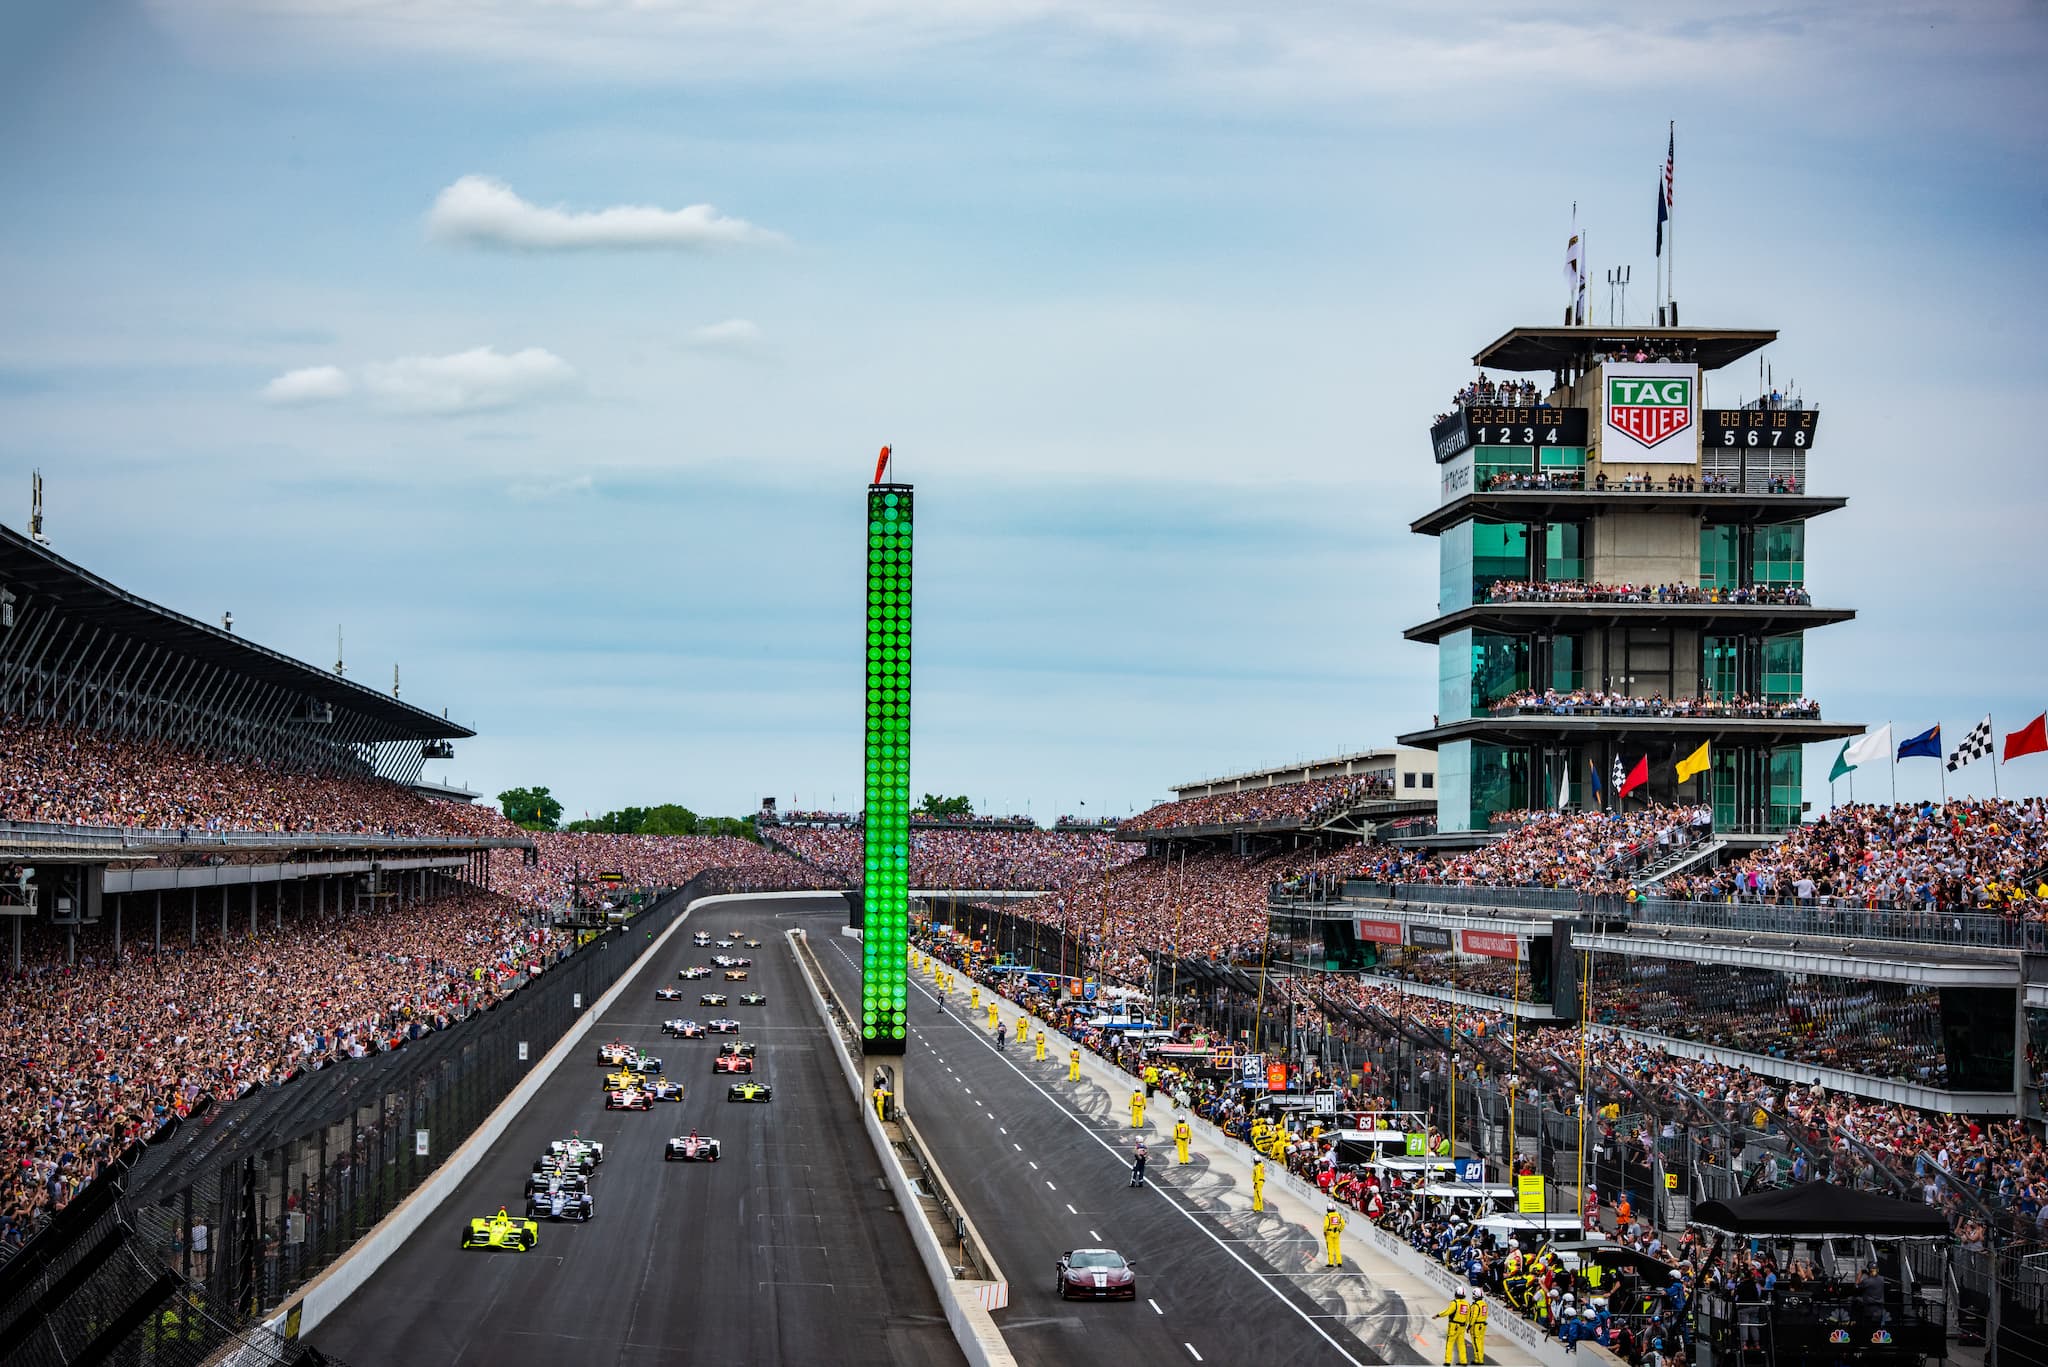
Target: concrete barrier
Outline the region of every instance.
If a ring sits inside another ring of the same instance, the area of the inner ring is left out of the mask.
[[[815,978],[797,945],[800,929],[785,932],[800,971],[810,986],[814,1008],[824,1025],[890,1189],[896,1199],[955,1338],[971,1367],[1016,1367],[1016,1362],[987,1308],[978,1303],[977,1294],[994,1283],[956,1279],[944,1250],[922,1214],[921,1200],[866,1096],[865,1080],[833,1018],[825,998],[827,984]],[[905,1124],[914,1141],[916,1132]]]
[[[296,1313],[299,1336],[309,1333],[367,1281],[395,1251],[412,1237],[505,1132],[516,1115],[582,1041],[600,1017],[698,907],[784,896],[789,894],[713,894],[693,900],[641,954],[635,964],[595,1002],[436,1171],[333,1264],[279,1306],[263,1327],[282,1335],[288,1318]]]

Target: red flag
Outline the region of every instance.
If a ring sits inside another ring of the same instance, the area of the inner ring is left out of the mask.
[[[2048,713],[2044,713],[2019,730],[2007,734],[2004,741],[2003,761],[2008,762],[2014,758],[2028,754],[2048,751]]]
[[[1647,754],[1639,759],[1618,789],[1617,798],[1625,798],[1631,791],[1647,782],[1648,776]]]
[[[892,446],[885,445],[880,448],[877,460],[874,477],[871,483],[879,485],[883,480],[886,467],[892,455]]]

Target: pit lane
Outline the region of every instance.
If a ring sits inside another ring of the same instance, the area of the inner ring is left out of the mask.
[[[355,1364],[562,1364],[751,1363],[958,1364],[962,1359],[878,1166],[780,931],[799,924],[820,944],[833,939],[846,914],[839,898],[791,897],[705,907],[641,966],[577,1052],[548,1080],[446,1204],[308,1338],[316,1346]],[[542,1223],[539,1247],[527,1253],[461,1251],[460,1230],[469,1217],[520,1206],[525,1178],[548,1141],[575,1131],[607,1146],[591,1186],[598,1213],[588,1225]],[[595,1049],[614,1037],[647,1049],[687,1086],[686,1100],[645,1113],[605,1112]],[[661,1019],[731,1014],[760,1047],[756,1076],[775,1088],[769,1105],[730,1104],[710,1062],[722,1037],[685,1041],[661,1036]],[[677,983],[677,970],[723,951],[690,943],[696,930],[739,930],[762,941],[748,983]],[[663,1163],[664,1141],[693,1127],[723,1144],[717,1164]],[[725,990],[735,1003],[723,1012],[694,1005],[700,990]],[[673,983],[690,990],[683,1002],[658,1002],[654,989]],[[740,991],[765,992],[766,1007],[738,1006]]]

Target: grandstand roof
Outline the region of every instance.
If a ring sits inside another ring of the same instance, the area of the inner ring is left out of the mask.
[[[1588,357],[1648,343],[1653,351],[1659,342],[1678,342],[1691,348],[1703,370],[1713,370],[1738,360],[1778,339],[1777,329],[1718,329],[1622,327],[1559,326],[1514,328],[1476,352],[1472,363],[1483,368],[1519,372],[1556,370],[1582,364]]]
[[[1410,749],[1405,755],[1399,746],[1344,754],[1169,785],[1180,799],[1351,775],[1393,772],[1403,758],[1411,768],[1434,769],[1434,756]]]
[[[9,528],[0,525],[0,586],[21,596],[47,599],[66,615],[162,647],[253,680],[286,688],[365,718],[383,731],[382,740],[468,738],[475,731],[374,689],[303,662],[129,593]]]

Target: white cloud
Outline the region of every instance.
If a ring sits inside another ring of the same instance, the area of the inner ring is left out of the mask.
[[[277,376],[264,387],[262,395],[267,402],[283,405],[298,405],[344,398],[353,391],[353,382],[343,370],[330,364],[296,369]]]
[[[761,328],[751,320],[735,318],[695,328],[690,335],[690,345],[703,350],[740,352],[756,350],[765,339]]]
[[[583,213],[532,204],[499,180],[467,174],[440,192],[426,219],[430,236],[448,242],[539,250],[614,249],[701,249],[782,241],[781,235],[719,212],[707,203],[671,210],[651,206],[621,205]]]
[[[507,487],[507,494],[517,500],[527,502],[538,502],[589,491],[594,487],[593,477],[586,474],[553,478],[534,478],[518,481]]]
[[[567,362],[542,348],[528,348],[505,355],[488,346],[442,356],[413,356],[364,366],[363,389],[376,405],[388,411],[413,414],[455,414],[495,410],[564,391],[576,383],[576,372]]]

